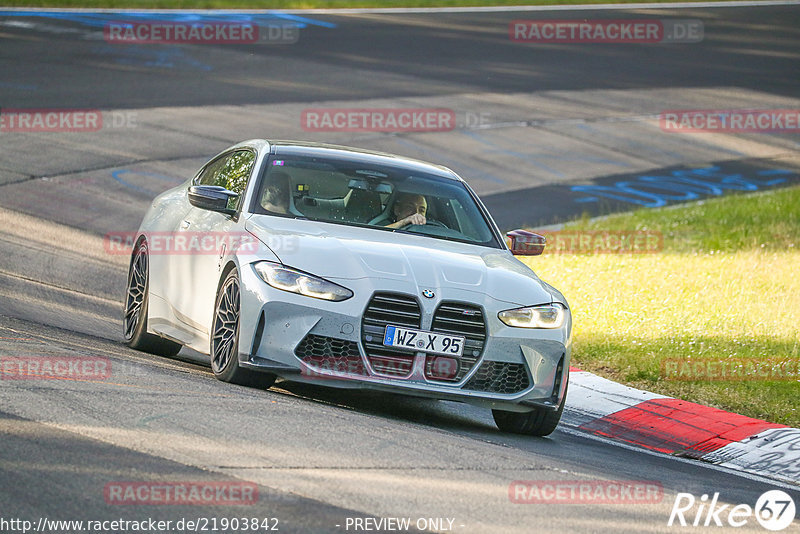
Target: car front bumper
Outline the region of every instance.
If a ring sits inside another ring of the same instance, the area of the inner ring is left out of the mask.
[[[249,264],[242,267],[239,361],[242,367],[273,373],[288,380],[343,388],[379,390],[437,399],[459,401],[492,408],[524,412],[535,408],[556,409],[565,395],[571,348],[571,317],[568,311],[564,325],[556,329],[532,329],[508,327],[497,318],[498,311],[519,306],[494,299],[484,294],[462,289],[431,288],[436,296],[430,300],[420,296],[422,290],[409,281],[385,279],[332,280],[347,286],[354,292],[354,297],[342,302],[323,301],[275,289],[263,282]],[[462,303],[480,311],[486,332],[479,350],[465,351],[465,357],[457,362],[458,374],[445,379],[434,372],[436,362],[424,352],[406,352],[400,356],[400,367],[386,367],[385,360],[376,357],[370,332],[375,333],[377,328],[363,321],[376,294],[397,296],[416,301],[420,309],[420,330],[440,331],[434,324],[442,304]]]

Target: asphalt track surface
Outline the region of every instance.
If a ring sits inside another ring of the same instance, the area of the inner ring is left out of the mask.
[[[752,503],[767,489],[784,488],[800,504],[798,489],[695,462],[637,450],[578,433],[568,420],[548,439],[534,439],[498,433],[486,411],[462,405],[280,384],[267,392],[217,383],[202,356],[186,351],[174,360],[140,354],[121,345],[120,313],[128,257],[107,253],[102,236],[111,231],[134,231],[154,194],[182,181],[216,152],[245,137],[306,138],[381,149],[444,163],[466,177],[490,207],[502,226],[554,223],[584,211],[597,213],[770,188],[796,182],[799,163],[797,134],[755,133],[687,135],[661,132],[654,117],[664,109],[799,108],[800,7],[791,6],[517,13],[487,13],[308,15],[296,45],[116,45],[102,41],[103,18],[0,15],[0,108],[102,109],[106,126],[96,133],[0,133],[0,355],[101,357],[112,363],[113,375],[104,381],[2,380],[0,390],[0,513],[3,519],[159,519],[243,517],[278,518],[282,532],[345,532],[347,517],[453,518],[455,532],[665,532],[676,493],[719,494],[722,503]],[[508,41],[508,22],[518,18],[653,18],[702,19],[706,38],[696,44],[522,44]],[[302,110],[327,107],[446,107],[454,110],[460,124],[454,131],[419,133],[310,132],[302,128]],[[103,489],[111,482],[243,481],[258,484],[259,502],[250,506],[127,506],[107,503]],[[655,481],[665,489],[662,501],[650,504],[512,504],[507,489],[514,480]],[[670,187],[656,191],[641,186],[647,176],[661,177]],[[762,531],[753,519],[744,531]],[[127,119],[111,128],[111,115]]]

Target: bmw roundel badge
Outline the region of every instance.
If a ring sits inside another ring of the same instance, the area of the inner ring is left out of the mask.
[[[435,295],[433,291],[426,289],[422,291],[422,295],[426,298],[433,298]]]

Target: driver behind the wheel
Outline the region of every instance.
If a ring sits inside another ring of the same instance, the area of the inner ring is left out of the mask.
[[[408,225],[422,225],[426,224],[427,201],[424,195],[409,193],[399,193],[393,207],[391,217],[394,219],[383,225],[388,228],[402,228]]]
[[[261,204],[263,208],[273,213],[286,214],[290,213],[291,181],[291,177],[288,173],[281,171],[271,173],[269,183],[263,191]]]

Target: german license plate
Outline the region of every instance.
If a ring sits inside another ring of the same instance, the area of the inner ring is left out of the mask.
[[[435,354],[459,356],[463,353],[465,339],[464,337],[425,331],[410,329],[392,325],[387,325],[382,345]]]

